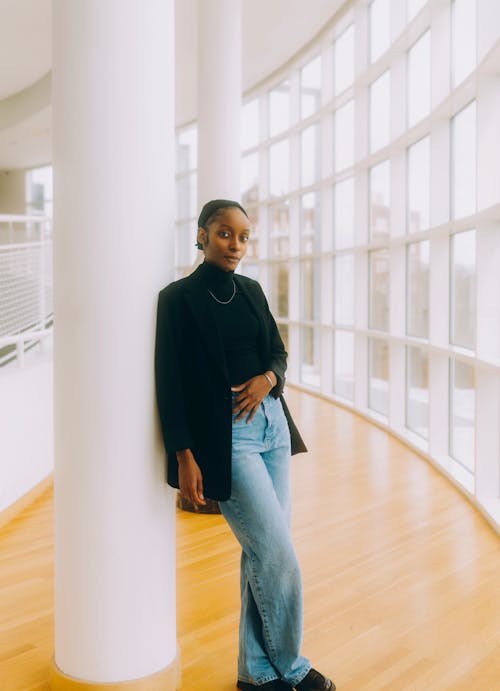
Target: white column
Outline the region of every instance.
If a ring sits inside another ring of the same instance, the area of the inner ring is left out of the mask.
[[[53,108],[55,331],[54,365],[55,375],[55,650],[51,673],[52,689],[72,688],[78,679],[78,690],[107,682],[111,691],[127,680],[129,689],[155,689],[176,689],[175,534],[174,494],[165,482],[165,469],[154,395],[153,362],[157,291],[173,278],[174,38],[173,0],[53,0]]]
[[[198,0],[198,204],[200,208],[210,199],[223,198],[240,200],[240,121],[242,86],[241,75],[241,0]]]

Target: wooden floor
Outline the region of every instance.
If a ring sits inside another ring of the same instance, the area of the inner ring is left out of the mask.
[[[306,610],[304,651],[318,668],[333,676],[339,691],[500,691],[500,540],[483,518],[442,475],[396,440],[348,412],[290,388],[287,398],[311,451],[293,458],[294,496],[293,535],[303,571]],[[238,546],[220,516],[203,516],[182,513],[178,521],[178,633],[183,665],[182,691],[229,691],[235,689],[238,611]],[[48,691],[47,668],[53,649],[53,498],[51,489],[0,531],[0,691]]]

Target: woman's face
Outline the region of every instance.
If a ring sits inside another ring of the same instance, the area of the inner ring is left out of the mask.
[[[203,246],[206,261],[217,266],[225,271],[231,271],[237,268],[239,262],[245,255],[247,251],[247,244],[250,236],[249,219],[240,209],[234,207],[225,209],[209,226],[208,231],[202,227],[198,229],[198,240]]]

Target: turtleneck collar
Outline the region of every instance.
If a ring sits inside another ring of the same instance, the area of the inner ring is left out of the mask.
[[[229,271],[225,271],[219,267],[204,260],[204,261],[199,267],[202,276],[208,289],[212,291],[215,296],[222,300],[228,299],[234,293],[234,283],[233,278],[234,274],[234,270]]]

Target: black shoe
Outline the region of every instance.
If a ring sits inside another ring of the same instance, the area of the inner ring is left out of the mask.
[[[336,688],[334,683],[329,679],[324,676],[315,669],[311,669],[302,681],[295,686],[296,691],[335,691]]]
[[[245,682],[238,680],[236,687],[244,691],[254,691],[258,690],[267,691],[292,691],[292,687],[285,682],[277,679],[265,683],[261,685],[255,685]]]

